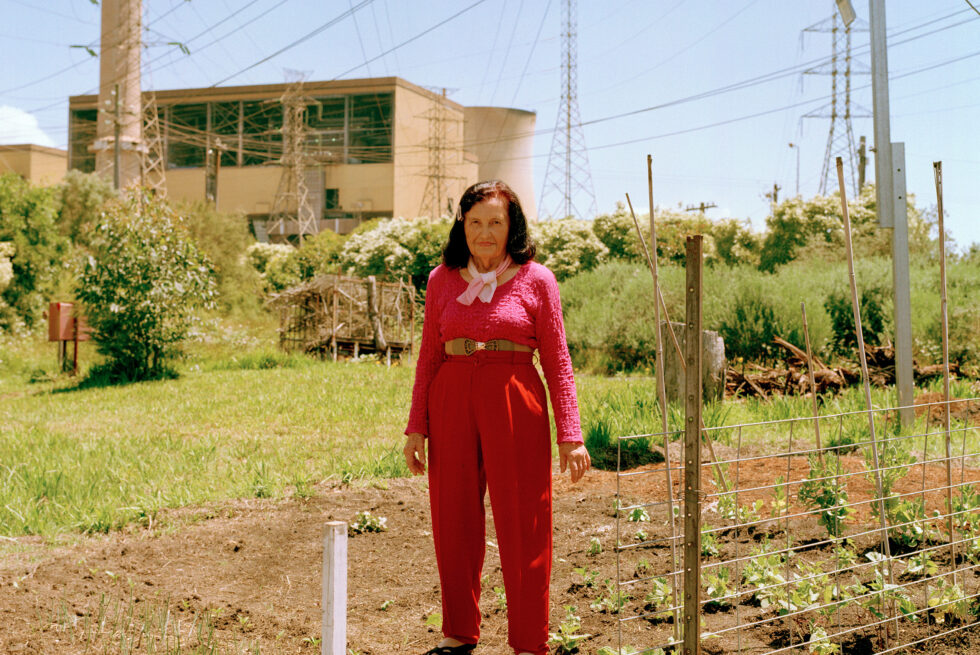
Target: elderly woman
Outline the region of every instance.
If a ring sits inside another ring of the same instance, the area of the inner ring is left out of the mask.
[[[507,599],[509,643],[516,654],[548,654],[549,591],[552,551],[551,441],[545,391],[531,358],[537,348],[554,410],[561,471],[570,470],[571,482],[577,482],[591,465],[581,434],[573,374],[565,337],[558,288],[554,274],[533,260],[535,251],[517,195],[503,182],[495,180],[475,184],[465,191],[440,264],[430,274],[426,295],[424,323],[404,453],[413,475],[426,472],[426,441],[433,535],[442,591],[444,640],[425,655],[469,654],[478,642],[480,626],[480,584],[485,548],[484,495],[489,490]]]

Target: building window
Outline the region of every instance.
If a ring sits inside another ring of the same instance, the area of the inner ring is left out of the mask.
[[[324,190],[324,210],[327,211],[340,209],[339,198],[339,189],[333,188],[328,188]]]
[[[205,163],[205,148],[207,140],[208,120],[208,107],[206,103],[172,105],[169,109],[166,134],[167,142],[167,159],[169,168],[180,168],[203,167]]]
[[[348,150],[347,163],[353,164],[362,163],[386,163],[392,161],[392,120],[393,94],[389,93],[354,95],[350,97],[348,132]]]
[[[70,133],[69,168],[87,173],[95,172],[95,153],[90,151],[89,147],[94,144],[96,138],[98,110],[94,109],[86,109],[84,110],[71,110],[70,115]]]

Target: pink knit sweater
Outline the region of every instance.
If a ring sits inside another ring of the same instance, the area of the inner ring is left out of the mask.
[[[444,359],[444,342],[464,336],[478,341],[505,339],[537,349],[554,411],[558,442],[582,442],[574,378],[565,336],[557,282],[553,274],[542,265],[532,261],[523,265],[513,278],[498,286],[489,304],[477,299],[468,307],[455,299],[468,288],[458,269],[451,269],[440,263],[430,274],[426,295],[423,334],[417,363],[411,410],[406,433],[420,433],[428,436],[428,396],[429,388]]]

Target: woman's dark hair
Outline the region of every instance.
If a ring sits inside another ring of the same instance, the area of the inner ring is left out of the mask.
[[[509,221],[509,229],[506,250],[516,264],[521,265],[533,259],[536,252],[536,247],[530,237],[525,216],[516,193],[505,182],[498,180],[488,180],[471,185],[462,195],[448,239],[443,251],[443,263],[450,268],[462,268],[467,266],[471,254],[467,245],[463,218],[478,203],[494,197],[500,197],[507,201],[507,210]]]

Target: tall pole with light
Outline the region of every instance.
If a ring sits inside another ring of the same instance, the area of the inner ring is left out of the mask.
[[[791,142],[787,145],[796,151],[796,178],[795,193],[797,197],[800,195],[800,151],[799,144],[795,144]]]
[[[898,395],[899,414],[902,425],[909,426],[914,419],[914,390],[912,348],[909,249],[905,178],[904,143],[891,143],[885,7],[884,0],[869,0],[869,14],[873,103],[876,198],[879,226],[892,229],[892,252],[894,307],[896,384]],[[849,0],[835,0],[845,25],[849,25],[857,16]]]

